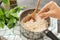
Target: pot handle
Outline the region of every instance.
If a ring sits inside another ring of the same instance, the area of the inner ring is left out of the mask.
[[[59,40],[51,31],[47,30],[44,31],[44,32],[46,35],[47,36],[53,40]]]

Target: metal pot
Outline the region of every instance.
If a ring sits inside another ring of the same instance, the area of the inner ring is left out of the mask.
[[[59,40],[52,32],[47,29],[42,32],[35,32],[29,31],[22,27],[21,24],[21,23],[20,24],[20,31],[22,35],[29,39],[33,39],[34,40],[43,38],[45,34],[49,37],[54,40]],[[21,22],[21,20],[30,13],[31,13],[35,10],[34,9],[31,9],[27,10],[23,12],[22,13],[20,16],[20,22]],[[50,18],[49,17],[45,19],[45,21],[46,19],[49,24],[48,25],[49,28],[50,22]]]

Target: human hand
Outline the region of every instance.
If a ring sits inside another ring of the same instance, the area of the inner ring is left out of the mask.
[[[47,3],[39,12],[40,17],[46,19],[44,18],[51,17],[60,19],[60,8],[59,7],[55,2],[51,1],[52,2]]]

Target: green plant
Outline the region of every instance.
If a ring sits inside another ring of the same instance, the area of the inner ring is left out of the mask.
[[[0,8],[0,28],[4,28],[5,25],[7,25],[9,29],[13,28],[14,27],[16,23],[19,19],[18,13],[25,7],[23,6],[19,6],[18,8],[18,6],[14,8],[9,10],[6,10],[2,8]]]
[[[18,8],[18,6],[12,9],[8,10],[5,10],[9,8],[10,5],[10,0],[2,0],[2,2],[6,5],[4,6],[9,7],[5,9],[4,8],[0,8],[0,28],[4,28],[5,25],[7,25],[9,29],[13,28],[18,20],[19,20],[19,17],[17,13],[18,13],[25,7],[23,6],[19,6]]]

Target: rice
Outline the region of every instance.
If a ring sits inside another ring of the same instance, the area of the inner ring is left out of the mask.
[[[39,18],[41,17],[37,14],[36,13],[35,20],[36,20],[35,23],[33,19],[30,19],[32,20],[25,22],[27,23],[21,23],[22,27],[23,27],[27,30],[34,32],[41,32],[48,28],[48,22],[46,20]]]

